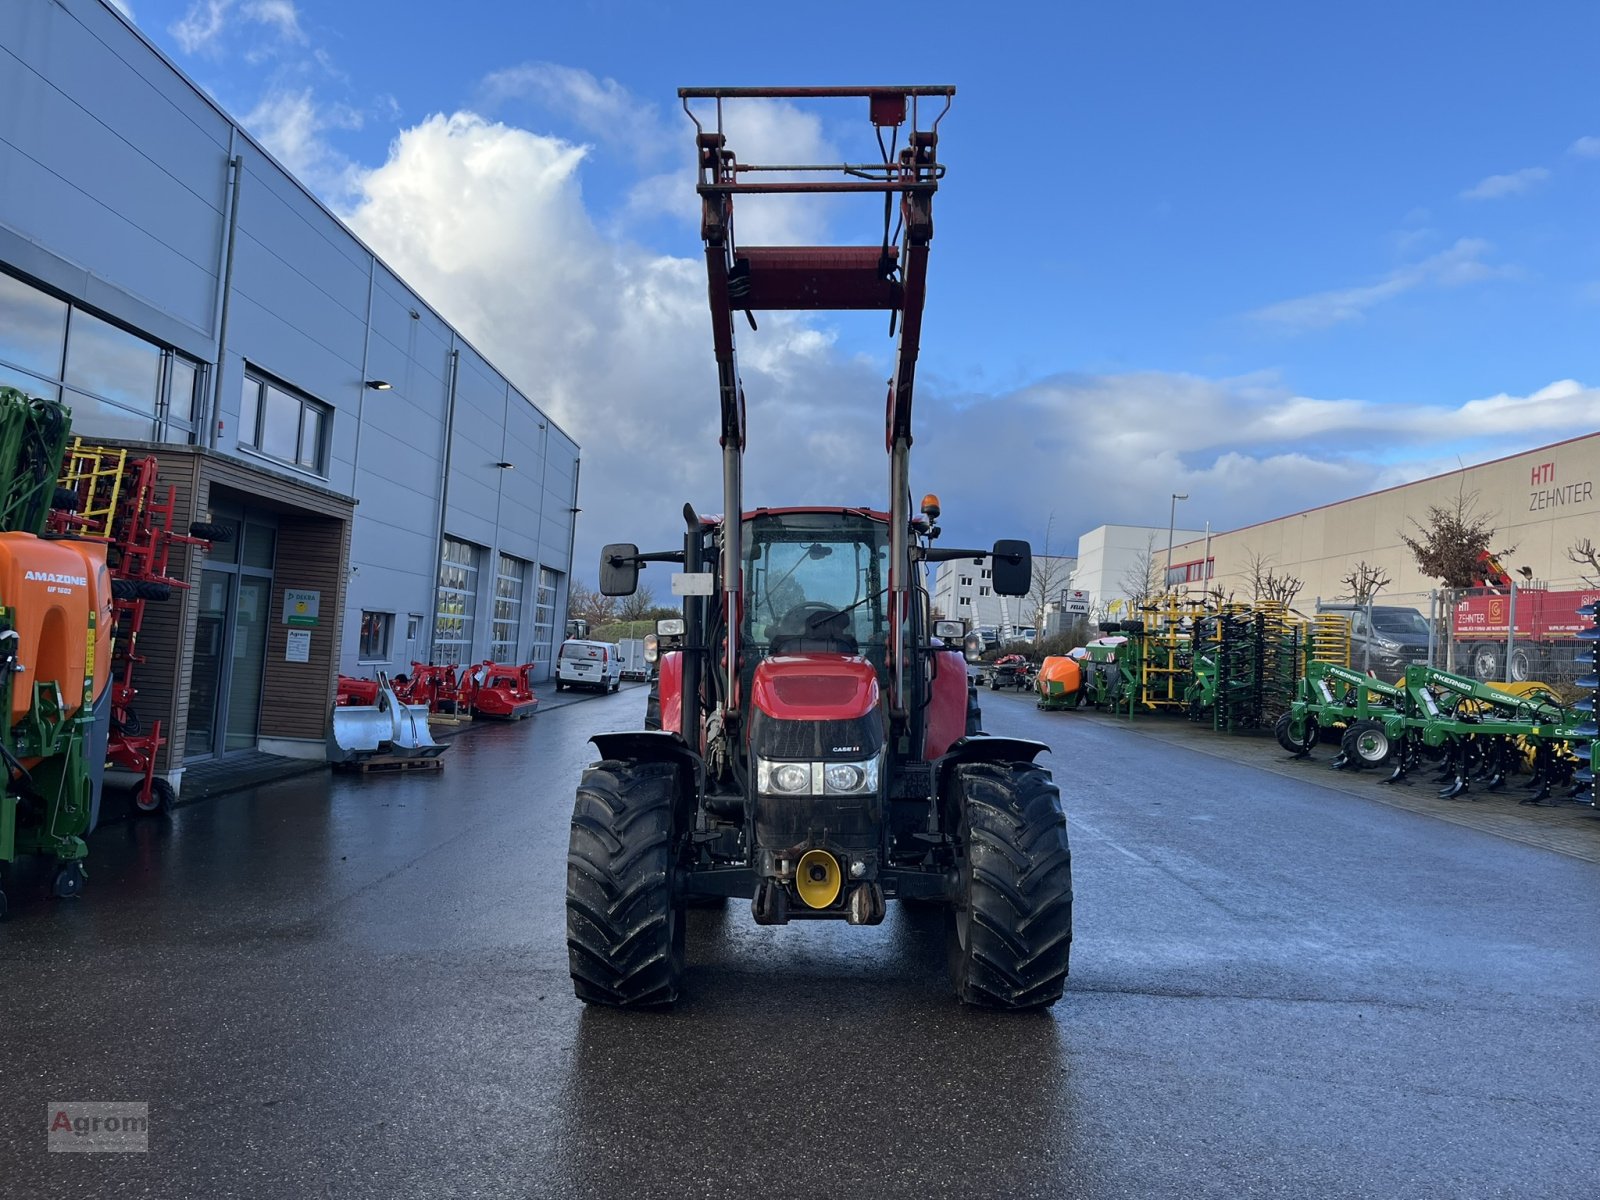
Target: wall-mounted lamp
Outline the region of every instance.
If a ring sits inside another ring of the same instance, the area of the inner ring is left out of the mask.
[[[492,464],[498,468],[504,470],[514,469],[514,464],[507,461],[503,461]]]
[[[391,390],[392,386],[388,381],[382,380],[367,380],[365,384],[366,387],[373,390]]]

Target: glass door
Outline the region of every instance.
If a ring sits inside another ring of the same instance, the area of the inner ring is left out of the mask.
[[[225,749],[229,751],[255,749],[258,731],[271,589],[270,578],[240,574],[236,585],[226,723]]]
[[[197,600],[198,611],[195,637],[187,727],[186,758],[198,758],[216,753],[219,709],[228,630],[228,617],[234,576],[228,572],[207,568],[202,571]]]
[[[271,515],[223,505],[212,511],[212,522],[230,526],[233,536],[216,543],[201,576],[191,678],[186,760],[255,749],[259,730],[277,529]]]

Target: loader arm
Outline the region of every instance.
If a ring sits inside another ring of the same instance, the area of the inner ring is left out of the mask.
[[[929,243],[932,237],[932,199],[944,170],[937,157],[937,128],[955,93],[950,86],[681,88],[678,95],[696,128],[698,180],[720,404],[725,516],[722,574],[729,641],[724,673],[725,720],[734,720],[739,709],[737,640],[742,588],[742,457],[746,441],[745,399],[737,362],[735,324],[741,311],[755,328],[757,311],[887,310],[897,343],[886,408],[886,446],[890,459],[890,642],[892,649],[891,709],[903,714],[916,699],[908,694],[908,623],[911,611],[909,455],[916,363],[920,345]],[[723,118],[726,101],[864,98],[882,151],[881,162],[823,164],[743,163],[727,142]],[[739,246],[734,233],[734,198],[743,194],[875,194],[884,197],[884,236],[877,246]],[[712,102],[716,120],[702,122],[691,101]],[[926,129],[919,123],[919,106],[938,107]],[[894,197],[898,197],[898,239],[890,235]],[[904,148],[898,147],[900,131],[909,122]]]

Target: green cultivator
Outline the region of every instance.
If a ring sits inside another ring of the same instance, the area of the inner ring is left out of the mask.
[[[1393,768],[1385,783],[1409,782],[1408,776],[1426,766],[1437,768],[1441,799],[1468,793],[1475,780],[1491,793],[1505,786],[1510,776],[1527,766],[1531,777],[1524,787],[1532,793],[1523,803],[1536,804],[1548,798],[1554,789],[1577,784],[1580,759],[1572,747],[1584,736],[1579,709],[1568,707],[1541,685],[1495,686],[1426,666],[1409,667],[1401,683],[1390,685],[1345,666],[1312,661],[1300,683],[1297,698],[1275,724],[1278,741],[1296,756],[1307,756],[1326,731],[1340,730],[1340,750],[1331,765],[1339,769]]]

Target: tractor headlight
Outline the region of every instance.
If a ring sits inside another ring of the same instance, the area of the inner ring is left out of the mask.
[[[824,765],[825,791],[832,794],[863,794],[877,791],[878,780],[878,760],[874,758],[863,762],[847,763],[829,763]]]
[[[879,759],[875,758],[853,762],[774,762],[757,758],[757,790],[760,794],[793,796],[804,795],[863,795],[876,793],[879,781]]]
[[[809,793],[812,773],[810,765],[803,763],[776,763],[758,760],[758,791],[767,794],[796,795]]]

